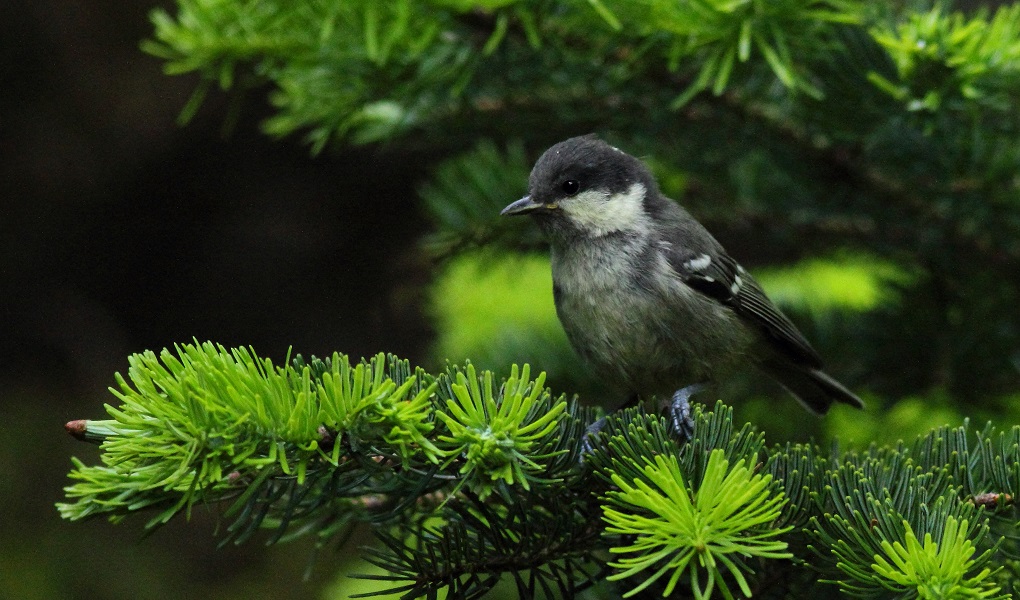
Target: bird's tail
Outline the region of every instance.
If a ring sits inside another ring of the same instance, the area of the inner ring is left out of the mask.
[[[845,403],[860,409],[864,409],[864,404],[861,399],[836,380],[820,369],[814,369],[781,364],[770,363],[765,366],[765,371],[791,393],[808,410],[818,415],[825,415],[833,402]]]

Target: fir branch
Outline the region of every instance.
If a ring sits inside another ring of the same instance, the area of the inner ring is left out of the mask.
[[[779,517],[785,500],[782,494],[770,495],[771,476],[753,475],[741,460],[730,468],[723,450],[717,449],[710,454],[704,477],[695,493],[688,489],[675,456],[667,460],[660,455],[646,461],[641,478],[628,481],[616,474],[612,480],[620,489],[607,493],[608,505],[603,508],[607,534],[636,535],[635,541],[614,547],[610,552],[632,554],[609,564],[624,570],[609,577],[612,581],[629,578],[651,569],[657,569],[624,596],[633,596],[669,573],[663,595],[670,595],[688,570],[691,589],[698,600],[710,598],[716,584],[725,598],[733,598],[722,574],[725,570],[735,579],[740,590],[749,598],[752,594],[743,573],[750,570],[744,559],[754,557],[775,559],[793,557],[786,551],[787,543],[775,539],[793,528],[772,529],[773,522]],[[699,574],[699,566],[705,569],[704,579]]]
[[[500,402],[494,397],[492,375],[487,371],[480,379],[470,363],[465,373],[456,372],[456,383],[451,383],[453,397],[447,400],[446,410],[437,412],[437,416],[446,424],[449,434],[438,437],[447,447],[445,453],[449,458],[465,457],[460,471],[469,487],[475,488],[483,499],[493,492],[491,482],[497,480],[529,488],[529,479],[534,480],[545,468],[536,461],[546,461],[556,455],[534,452],[558,429],[559,419],[568,405],[562,398],[554,404],[543,387],[544,373],[531,383],[529,369],[526,365],[520,375],[515,366],[500,392]],[[556,482],[552,478],[545,483]]]
[[[205,342],[136,355],[113,391],[121,405],[107,407],[111,420],[71,422],[69,430],[80,439],[100,442],[102,465],[88,466],[77,460],[60,514],[71,521],[104,515],[115,521],[139,512],[155,513],[147,527],[156,527],[197,504],[231,501],[224,514],[233,520],[223,541],[241,543],[268,529],[273,542],[314,534],[324,543],[359,522],[370,523],[382,546],[366,551],[369,559],[387,572],[379,578],[407,598],[441,593],[461,599],[485,594],[503,574],[514,581],[520,597],[569,597],[607,576],[635,594],[670,592],[706,599],[714,588],[724,594],[777,596],[809,583],[811,568],[849,595],[872,598],[893,586],[908,598],[942,589],[983,598],[1006,597],[1013,590],[1004,574],[1015,568],[1018,535],[1014,499],[1020,491],[1020,425],[1002,433],[989,426],[973,435],[965,428],[942,428],[909,444],[825,456],[815,447],[796,445],[766,449],[763,435],[748,424],[736,430],[731,409],[720,403],[711,411],[695,408],[695,438],[680,446],[669,434],[664,419],[637,408],[610,414],[584,458],[578,454],[595,414],[553,394],[525,368],[512,367],[503,383],[467,364],[433,375],[385,354],[354,364],[341,354],[277,367],[248,349],[228,349]]]
[[[1013,266],[1020,258],[1020,246],[995,244],[979,231],[961,225],[956,217],[931,202],[933,182],[929,180],[919,187],[916,180],[905,180],[896,173],[887,173],[863,148],[829,142],[805,126],[775,112],[769,105],[731,94],[724,94],[710,102],[724,110],[733,111],[748,121],[758,123],[783,142],[796,148],[796,153],[815,166],[809,170],[819,173],[836,173],[841,182],[872,198],[875,203],[891,213],[900,212],[910,216],[908,221],[854,216],[834,217],[792,226],[805,232],[820,231],[872,244],[888,244],[900,252],[913,252],[915,259],[923,258],[926,247],[915,238],[934,227],[945,233],[946,242],[985,262],[1001,267]],[[960,182],[947,182],[942,188],[958,187]],[[746,219],[754,220],[754,215],[745,215]],[[758,219],[770,218],[766,214]]]
[[[908,522],[902,523],[905,530],[905,544],[882,541],[883,555],[878,555],[873,567],[878,576],[891,582],[883,586],[908,596],[916,595],[921,598],[1005,598],[1009,596],[997,594],[1001,590],[987,580],[994,572],[986,567],[976,574],[968,576],[978,565],[987,562],[989,551],[977,558],[973,558],[976,549],[971,539],[967,536],[968,524],[966,520],[960,523],[953,517],[947,517],[944,531],[940,542],[934,542],[931,533],[925,534],[922,546]]]
[[[412,533],[405,529],[387,529],[379,533],[385,549],[367,549],[367,559],[390,573],[384,580],[409,583],[377,592],[383,594],[400,591],[408,598],[423,596],[444,588],[454,597],[468,597],[488,591],[496,581],[494,574],[511,574],[522,598],[534,598],[557,589],[564,597],[570,597],[592,584],[605,569],[604,561],[599,557],[601,529],[590,516],[595,507],[590,494],[575,495],[566,490],[552,496],[539,497],[529,492],[508,494],[504,483],[498,482],[499,503],[486,501],[471,493],[463,494],[446,504],[449,519],[440,527],[425,525]]]

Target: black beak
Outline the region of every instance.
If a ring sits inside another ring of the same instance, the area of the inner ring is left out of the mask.
[[[526,196],[506,206],[499,215],[506,216],[513,216],[531,213],[537,210],[543,209],[548,210],[556,207],[553,205],[547,205],[533,201],[531,196]]]

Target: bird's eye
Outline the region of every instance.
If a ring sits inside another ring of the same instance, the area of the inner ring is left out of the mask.
[[[577,194],[580,188],[580,183],[576,180],[566,180],[561,184],[561,188],[563,192],[570,196]]]

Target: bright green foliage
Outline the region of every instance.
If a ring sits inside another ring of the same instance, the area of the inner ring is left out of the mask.
[[[385,356],[380,354],[370,363],[361,363],[354,367],[344,358],[334,355],[330,363],[331,368],[319,376],[317,387],[320,409],[319,422],[342,435],[346,434],[357,440],[380,440],[395,451],[406,467],[415,455],[424,456],[426,460],[437,464],[440,451],[426,436],[434,430],[431,400],[438,384],[434,382],[411,397],[409,393],[417,382],[415,377],[410,377],[400,385],[388,377],[381,365],[385,365]],[[330,458],[336,462],[340,446],[335,444]]]
[[[450,384],[454,397],[447,401],[445,409],[436,414],[448,426],[449,432],[438,439],[450,448],[445,453],[452,457],[464,456],[464,463],[460,470],[469,486],[477,491],[482,499],[492,493],[491,481],[501,480],[510,485],[529,486],[527,474],[537,477],[545,468],[535,461],[547,460],[554,455],[536,452],[544,439],[556,430],[567,406],[563,400],[554,403],[543,385],[546,376],[543,372],[533,383],[529,377],[529,368],[526,364],[521,373],[514,365],[497,399],[493,392],[492,373],[487,371],[479,379],[473,366],[468,364],[465,372],[456,372],[456,383]]]
[[[120,407],[106,406],[112,419],[89,426],[103,435],[104,467],[88,467],[77,461],[72,477],[80,481],[67,490],[69,498],[80,498],[77,503],[60,505],[64,517],[78,519],[105,512],[118,519],[121,513],[149,506],[170,505],[151,521],[149,526],[166,522],[175,514],[207,496],[222,496],[230,486],[228,474],[239,468],[277,465],[283,473],[302,472],[312,456],[324,456],[317,443],[318,410],[309,375],[275,368],[268,359],[260,359],[244,347],[230,351],[210,344],[177,346],[177,356],[167,350],[134,355],[129,360],[128,380],[117,374],[118,389],[111,390],[123,403]],[[284,447],[295,448],[289,456]]]
[[[947,517],[941,541],[936,543],[930,532],[925,534],[923,546],[908,523],[904,522],[905,544],[883,540],[882,545],[885,554],[877,556],[873,568],[879,576],[892,582],[889,587],[909,598],[932,600],[948,598],[1001,598],[996,595],[1000,590],[987,581],[992,572],[988,567],[968,578],[967,573],[972,571],[976,562],[973,558],[976,548],[967,536],[968,522],[958,523],[954,517]]]
[[[230,501],[225,540],[240,542],[267,528],[273,541],[311,534],[324,545],[358,523],[368,523],[382,545],[365,556],[385,573],[379,593],[398,591],[408,598],[442,593],[461,599],[487,592],[505,575],[523,598],[550,594],[570,598],[596,580],[618,581],[620,593],[693,597],[801,593],[822,597],[837,590],[859,598],[881,598],[896,586],[907,595],[944,584],[987,597],[1014,592],[1000,578],[1017,553],[1015,497],[1020,493],[1020,426],[1000,433],[989,426],[975,436],[963,428],[942,428],[908,445],[826,455],[815,446],[766,447],[763,434],[749,425],[734,429],[733,410],[719,403],[712,412],[695,406],[695,438],[679,444],[664,420],[637,407],[615,412],[593,433],[594,412],[552,394],[527,366],[511,368],[505,381],[468,364],[433,375],[385,354],[355,363],[340,355],[277,366],[245,349],[229,350],[206,342],[132,356],[127,379],[118,377],[118,406],[107,407],[112,419],[85,422],[79,437],[101,443],[101,465],[75,464],[60,514],[74,520],[104,515],[115,521],[139,512],[156,513],[147,526],[157,527],[196,504]],[[978,500],[991,489],[995,500]]]
[[[688,570],[691,589],[698,600],[710,598],[716,584],[726,599],[733,597],[722,575],[723,567],[734,578],[745,597],[752,595],[743,573],[751,570],[744,560],[751,557],[772,558],[791,558],[785,542],[774,539],[793,528],[772,528],[780,513],[784,500],[782,492],[772,493],[770,475],[754,474],[740,461],[730,468],[723,450],[717,449],[711,453],[703,480],[695,491],[688,488],[675,457],[655,456],[644,468],[645,479],[628,482],[618,475],[612,477],[619,489],[608,492],[604,518],[608,525],[606,533],[635,536],[635,542],[612,548],[613,554],[638,554],[624,557],[609,564],[624,571],[610,576],[611,581],[641,576],[644,580],[624,596],[633,596],[665,575],[671,575],[662,594],[668,596]],[[701,568],[705,573],[704,579],[699,575]]]
[[[485,396],[480,396],[477,380],[469,393],[462,373],[452,395],[439,394],[440,380],[419,371],[412,375],[408,364],[382,354],[353,366],[343,354],[299,367],[277,367],[244,348],[230,350],[208,343],[178,345],[176,352],[146,353],[130,357],[129,381],[118,375],[120,407],[106,406],[112,420],[88,422],[85,438],[102,443],[104,467],[88,467],[77,461],[67,496],[78,501],[59,505],[64,517],[76,520],[104,513],[117,520],[128,512],[153,505],[165,508],[148,525],[160,525],[195,503],[230,497],[255,482],[245,496],[274,477],[292,478],[296,485],[314,488],[321,477],[337,469],[359,470],[370,460],[386,471],[427,468],[440,462],[474,474],[479,460],[489,467],[497,463],[509,469],[498,476],[527,487],[528,479],[545,470],[549,458],[562,452],[550,450],[547,457],[530,452],[535,446],[553,447],[547,438],[558,429],[566,404],[562,399],[554,403],[542,384],[543,376],[533,383],[514,367],[507,387],[492,395],[490,371],[480,375],[488,383]],[[361,497],[372,490],[354,485],[351,491]],[[454,426],[436,430],[437,417]],[[461,421],[435,408],[440,402]],[[487,444],[472,445],[474,432]],[[467,402],[470,418],[458,402]],[[473,406],[473,397],[484,401]]]

